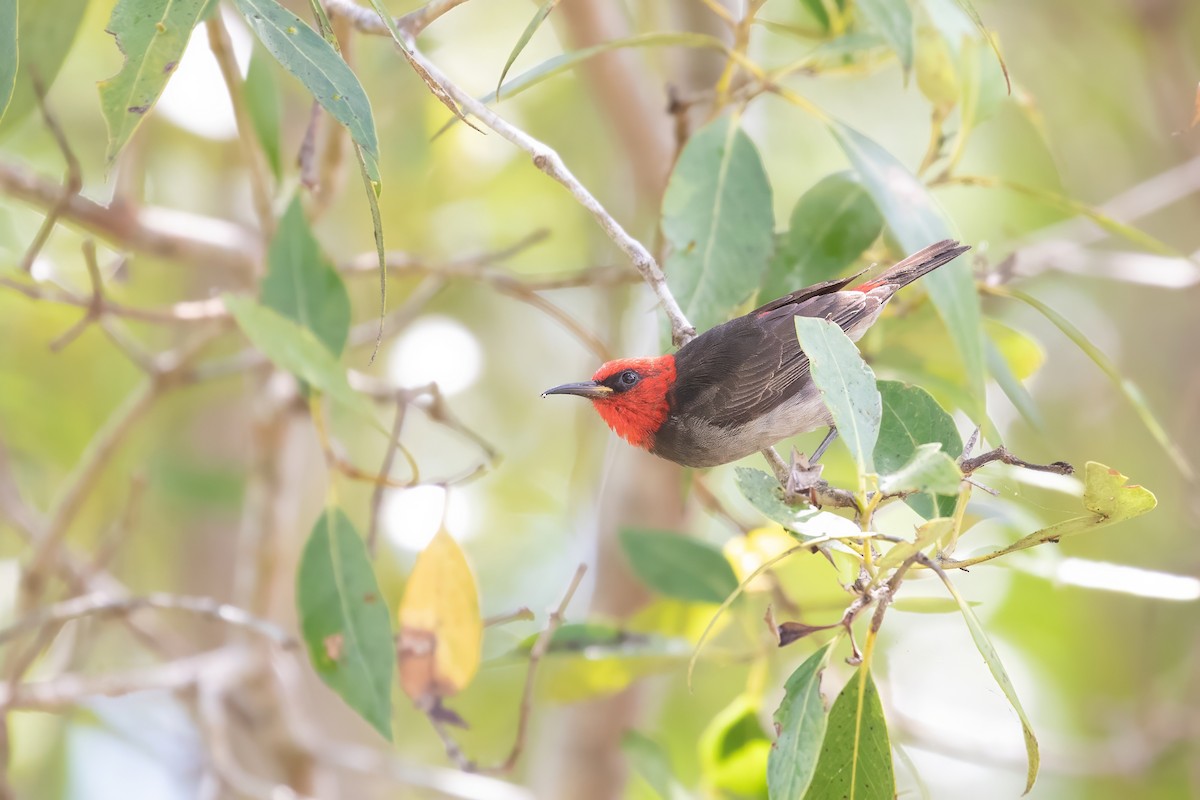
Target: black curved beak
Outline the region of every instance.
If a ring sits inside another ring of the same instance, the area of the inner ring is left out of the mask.
[[[551,394],[573,395],[593,399],[598,399],[608,397],[613,393],[613,389],[595,381],[587,381],[560,385],[547,390],[542,393],[543,398]]]

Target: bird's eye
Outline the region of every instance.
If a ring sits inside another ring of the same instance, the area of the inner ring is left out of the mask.
[[[632,370],[626,370],[621,375],[619,380],[622,385],[626,387],[631,387],[637,383],[640,377],[636,371]]]

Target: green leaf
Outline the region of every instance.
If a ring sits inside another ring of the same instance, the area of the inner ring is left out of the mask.
[[[568,652],[579,652],[591,647],[611,647],[620,644],[628,639],[628,634],[624,629],[608,623],[599,622],[563,623],[552,635],[547,649],[547,653]],[[539,631],[528,636],[517,645],[516,652],[527,656],[541,635]]]
[[[1130,403],[1154,439],[1170,457],[1180,472],[1190,481],[1195,479],[1195,469],[1188,458],[1151,409],[1147,400],[1137,385],[1123,375],[1116,365],[1077,328],[1058,312],[1033,296],[1015,289],[1006,287],[992,291],[998,294],[1022,301],[1039,312],[1051,322],[1092,360],[1109,378]]]
[[[914,58],[915,45],[912,13],[907,0],[856,0],[855,7],[859,14],[886,39],[897,55],[906,74],[911,70]]]
[[[895,471],[880,475],[880,489],[886,493],[895,493],[913,491],[949,496],[956,492],[962,479],[962,475],[954,460],[942,451],[940,442],[919,445],[910,460]]]
[[[986,41],[992,50],[1004,82],[1004,90],[1011,95],[1011,81],[1007,67],[994,36],[987,30],[982,20],[969,0],[922,0],[930,19],[952,51],[957,55],[961,53],[963,43],[973,43],[980,39]]]
[[[765,283],[759,294],[760,298],[769,299],[785,295],[798,287],[815,284],[836,277],[857,260],[879,235],[882,229],[883,221],[871,196],[853,173],[841,172],[825,177],[801,196],[792,212],[788,231],[780,239],[779,245],[770,265]]]
[[[688,793],[675,777],[668,755],[661,745],[648,737],[634,730],[629,730],[621,738],[621,748],[636,774],[641,776],[661,800],[683,800],[688,797]]]
[[[938,542],[948,538],[954,532],[954,520],[947,518],[937,518],[928,521],[918,528],[913,540],[896,543],[885,552],[876,563],[876,567],[880,572],[897,567],[917,553]]]
[[[702,776],[705,784],[724,791],[719,796],[729,793],[738,798],[763,797],[767,787],[767,765],[772,744],[764,733],[759,717],[760,703],[757,697],[742,693],[712,719],[701,734],[698,746]]]
[[[870,671],[861,668],[841,692],[830,710],[827,730],[814,777],[804,800],[894,800],[896,790],[890,743],[882,706]]]
[[[933,105],[938,112],[944,116],[960,101],[961,93],[957,67],[951,50],[944,38],[931,28],[921,27],[918,32],[915,65],[916,83],[921,92]]]
[[[839,17],[845,9],[845,0],[801,0],[801,4],[820,25],[824,31],[831,32],[834,26],[830,14],[831,8]]]
[[[861,485],[863,475],[875,472],[873,454],[879,434],[882,413],[880,396],[873,371],[862,359],[855,345],[836,324],[819,318],[796,316],[795,323],[799,343],[810,363],[812,378],[832,416],[840,437],[847,446],[858,467]]]
[[[675,165],[663,200],[661,228],[673,251],[665,262],[668,282],[683,310],[698,331],[726,321],[734,310],[758,288],[774,244],[774,227],[771,189],[756,147],[731,118],[723,118],[710,123],[691,137]]]
[[[268,273],[262,284],[261,302],[310,330],[336,356],[342,352],[348,333],[351,310],[349,297],[342,279],[321,251],[320,246],[310,229],[298,196],[294,196],[282,218],[268,249]]]
[[[249,340],[273,362],[378,427],[378,422],[370,400],[350,388],[345,372],[327,346],[320,341],[312,331],[247,297],[228,294],[223,295],[223,302]]]
[[[272,172],[277,180],[283,175],[280,134],[280,110],[279,93],[271,64],[256,46],[252,54],[243,88],[252,125]]]
[[[1039,746],[1029,720],[1016,693],[1015,688],[1004,667],[994,646],[991,642],[970,605],[960,593],[943,570],[938,570],[939,575],[959,607],[976,646],[1000,688],[1019,717],[1022,726],[1027,754],[1027,777],[1025,789],[1026,794],[1031,790],[1036,779],[1040,763]]]
[[[0,132],[7,130],[20,121],[37,104],[32,79],[35,74],[47,92],[52,86],[86,13],[88,0],[27,0],[18,7],[17,39],[20,43],[15,85],[0,127]]]
[[[796,669],[788,679],[784,687],[785,697],[773,717],[778,734],[768,758],[767,777],[769,796],[772,800],[787,800],[803,797],[813,780],[826,731],[827,718],[820,692],[821,677],[829,654],[830,646],[825,644]]]
[[[376,250],[379,275],[380,308],[376,340],[370,359],[372,364],[382,344],[387,304],[387,283],[388,271],[382,221],[378,201],[378,192],[379,184],[372,182],[369,168],[363,148],[356,144],[354,149],[359,165],[372,222],[373,238]]]
[[[915,252],[933,243],[953,236],[944,214],[922,184],[893,156],[872,140],[844,124],[834,121],[831,130],[874,198],[895,239],[906,252]],[[985,413],[985,364],[980,304],[967,259],[961,258],[927,275],[923,280],[962,357],[973,404],[969,411],[973,419],[982,423]]]
[[[953,419],[924,389],[898,381],[878,381],[877,386],[882,400],[882,418],[879,437],[874,453],[877,469],[884,474],[898,471],[915,456],[921,444],[940,443],[942,453],[956,459],[962,452],[963,444]],[[930,496],[922,495],[907,498],[908,504],[917,512],[928,519],[938,516],[948,516],[953,513],[957,492],[957,486],[954,491],[937,498],[936,509]]]
[[[18,20],[18,0],[0,0],[0,121],[4,117],[15,88],[19,57]]]
[[[738,486],[742,493],[751,504],[768,518],[788,530],[798,534],[803,538],[809,538],[803,532],[804,525],[822,512],[814,508],[799,508],[784,503],[781,484],[774,477],[762,471],[738,466],[735,470]]]
[[[634,571],[645,584],[664,595],[697,602],[720,603],[737,588],[738,582],[732,567],[719,550],[709,545],[684,535],[665,532],[622,528],[619,535],[622,548]]]
[[[107,31],[113,35],[125,57],[125,62],[117,75],[99,84],[101,107],[108,127],[109,137],[106,158],[110,164],[158,99],[182,57],[193,28],[205,15],[214,0],[119,0],[108,23]]]
[[[538,678],[538,695],[557,702],[573,702],[612,694],[623,690],[640,678],[678,668],[685,664],[691,649],[690,643],[684,639],[622,630],[617,637],[605,641],[599,625],[590,632],[578,631],[571,635],[580,639],[576,645],[556,644],[543,662]],[[522,665],[528,661],[527,654],[519,658]]]
[[[504,80],[516,59],[527,45],[536,31],[561,0],[544,0],[539,7],[514,46],[507,59],[497,82],[496,99],[501,97]]]
[[[367,173],[373,184],[380,184],[378,141],[369,101],[355,74],[329,43],[296,16],[273,0],[234,0],[236,6],[265,47],[282,67],[298,79],[321,105],[348,130],[353,141],[362,148]]]
[[[391,689],[395,667],[395,653],[388,610],[375,579],[365,545],[341,509],[329,508],[318,519],[303,550],[298,570],[296,594],[299,625],[314,668],[319,676],[386,739],[391,740]]]
[[[966,559],[942,562],[948,568],[962,568],[987,561],[1048,542],[1056,542],[1065,537],[1081,534],[1144,514],[1156,507],[1157,499],[1153,493],[1138,484],[1127,485],[1128,477],[1098,462],[1088,462],[1085,467],[1083,504],[1089,515],[1069,519],[1031,533],[1009,546],[987,554]]]

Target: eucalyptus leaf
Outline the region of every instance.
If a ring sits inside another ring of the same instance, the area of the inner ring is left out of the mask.
[[[855,345],[837,324],[818,318],[798,316],[794,320],[800,346],[809,360],[812,378],[833,418],[841,439],[845,443],[858,466],[861,486],[863,475],[876,472],[873,454],[879,434],[882,413],[880,396],[873,371],[862,359]]]
[[[0,0],[0,121],[4,117],[15,88],[19,57],[18,20],[18,0]]]
[[[378,186],[380,182],[378,141],[369,101],[356,75],[329,43],[298,17],[274,0],[234,0],[235,5],[265,47],[284,69],[300,80],[316,101],[348,130],[353,140],[362,150],[366,172],[372,183]]]
[[[99,84],[101,107],[110,134],[105,157],[110,164],[155,104],[178,65],[194,28],[208,12],[215,0],[119,0],[112,13],[107,29],[115,38],[126,60],[117,75]]]
[[[915,49],[915,37],[912,13],[907,0],[855,0],[855,7],[858,13],[868,21],[870,25],[884,37],[896,53],[906,74],[912,69]]]
[[[953,459],[960,457],[963,449],[962,440],[952,417],[923,388],[896,381],[879,381],[877,385],[882,401],[882,419],[879,438],[875,451],[876,465],[881,474],[895,473],[913,458],[922,444],[937,443],[943,453]],[[928,519],[938,516],[949,516],[953,513],[957,493],[956,489],[936,499],[936,508],[933,499],[927,493],[907,498],[908,504],[917,512]]]
[[[691,136],[672,172],[662,205],[662,230],[672,249],[665,263],[668,282],[683,311],[699,331],[724,322],[759,286],[774,245],[774,225],[771,188],[755,145],[731,118],[719,118]]]
[[[332,508],[324,511],[316,522],[302,553],[297,575],[296,596],[299,625],[314,668],[318,675],[387,740],[391,741],[391,689],[395,667],[395,653],[389,615],[376,581],[364,543],[345,514],[339,509]]]
[[[842,123],[834,121],[830,123],[833,134],[870,191],[892,234],[906,252],[915,252],[935,242],[952,237],[951,229],[943,212],[920,182],[893,156],[871,139]],[[968,261],[961,258],[932,272],[922,280],[947,327],[963,359],[972,405],[968,410],[974,420],[982,422],[985,415],[985,385],[986,379],[981,308]]]
[[[719,549],[687,536],[668,532],[633,529],[621,529],[619,536],[621,545],[634,571],[643,582],[656,591],[671,597],[701,602],[720,603],[738,587],[738,581],[732,567]]]
[[[636,731],[631,730],[622,735],[621,748],[633,768],[634,772],[643,778],[661,800],[686,800],[688,793],[675,776],[668,754],[659,743]]]
[[[55,80],[86,14],[88,0],[26,0],[17,4],[17,27],[16,36],[19,46],[14,53],[18,58],[14,86],[0,125],[0,132],[4,132],[23,119],[36,105],[33,78],[37,77],[45,91],[49,91]]]
[[[1015,687],[1007,673],[994,646],[987,635],[971,606],[959,592],[944,571],[938,570],[939,575],[959,607],[977,649],[983,658],[1001,690],[1020,719],[1027,753],[1027,772],[1025,790],[1026,795],[1032,788],[1038,773],[1040,761],[1039,746],[1028,717],[1016,693]]]
[[[271,64],[260,49],[256,47],[251,57],[243,88],[250,119],[269,166],[278,181],[283,175],[280,132],[280,110],[279,92]]]
[[[298,196],[294,196],[278,225],[267,254],[268,272],[262,284],[261,302],[310,330],[336,356],[342,352],[348,334],[351,311],[349,296],[341,277],[321,251],[320,245],[310,229]]]
[[[853,173],[839,172],[825,177],[802,195],[792,211],[788,231],[781,236],[759,296],[764,300],[782,296],[800,287],[826,281],[838,276],[859,258],[878,237],[882,229],[883,221],[870,194]]]
[[[527,45],[540,26],[561,0],[543,0],[511,51],[501,72],[497,82],[496,99],[500,98],[505,78],[517,58]]]
[[[894,800],[896,795],[895,778],[889,737],[881,703],[872,676],[868,670],[860,669],[844,688],[830,709],[827,728],[815,774],[804,800]]]
[[[782,495],[782,488],[776,478],[762,471],[739,466],[735,470],[738,488],[750,503],[768,518],[788,530],[806,537],[803,532],[804,524],[822,513],[819,509],[794,507],[784,502]]]
[[[803,797],[814,777],[826,732],[828,721],[820,691],[821,678],[827,662],[830,646],[825,644],[796,669],[785,683],[783,701],[773,716],[778,734],[768,758],[767,775],[769,797],[773,800],[789,800]]]
[[[880,489],[888,494],[914,491],[948,496],[956,492],[962,479],[962,474],[954,460],[942,451],[940,442],[919,445],[910,460],[895,471],[880,475]]]
[[[249,340],[280,368],[290,372],[379,428],[373,407],[367,398],[350,387],[344,370],[327,346],[321,342],[311,330],[248,297],[224,294],[223,302]]]

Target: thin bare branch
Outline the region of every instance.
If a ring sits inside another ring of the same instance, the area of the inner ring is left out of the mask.
[[[1059,461],[1044,465],[1035,464],[1021,459],[1015,456],[1004,447],[1001,446],[973,458],[964,458],[959,461],[960,468],[964,475],[970,475],[977,470],[990,463],[997,462],[1032,470],[1062,475],[1069,475],[1074,473],[1074,467],[1067,462]]]
[[[342,16],[350,20],[358,32],[370,35],[389,36],[390,34],[384,21],[371,9],[359,5],[351,0],[324,0],[324,4],[331,17]],[[416,37],[433,22],[447,12],[467,1],[465,0],[432,0],[426,5],[395,20],[395,24],[402,34],[411,37]]]
[[[395,415],[388,446],[379,473],[381,477],[390,475],[397,451],[400,449],[400,438],[407,410],[407,404],[402,397],[397,397]],[[385,489],[384,483],[377,481],[372,493],[367,538],[368,552],[374,557],[377,549],[380,510]],[[418,479],[415,462],[410,462],[414,480]]]
[[[524,748],[532,706],[533,693],[538,665],[547,653],[554,634],[564,620],[566,611],[587,570],[587,564],[581,563],[577,568],[572,579],[557,608],[550,614],[546,626],[536,640],[529,654],[529,661],[521,701],[514,744],[507,758],[497,766],[484,771],[499,774],[508,773],[514,768],[522,753]]]
[[[220,13],[212,13],[205,23],[210,47],[220,69],[233,109],[238,132],[238,138],[249,175],[252,198],[264,239],[269,239],[276,227],[272,201],[272,181],[266,158],[255,133],[244,89],[244,82],[234,56],[232,41]]]
[[[83,186],[81,166],[71,148],[63,130],[47,104],[44,87],[36,69],[32,75],[32,83],[35,96],[45,124],[66,162],[66,174],[60,194],[49,210],[34,238],[23,256],[20,268],[23,272],[30,273],[37,257],[71,200],[79,194]]]
[[[288,649],[297,646],[294,638],[276,624],[255,616],[240,608],[220,602],[212,598],[155,593],[141,596],[113,596],[102,593],[94,593],[70,599],[38,610],[0,631],[0,645],[5,643],[26,632],[91,616],[126,616],[142,609],[181,611],[221,621],[229,625],[251,631],[268,639],[278,646]]]

